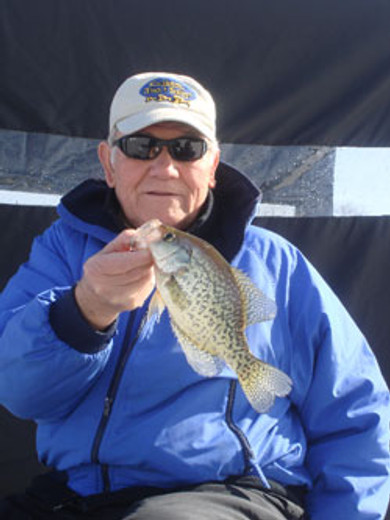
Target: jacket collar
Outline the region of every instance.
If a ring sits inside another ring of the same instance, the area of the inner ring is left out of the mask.
[[[216,177],[216,186],[210,194],[198,218],[187,231],[204,239],[214,245],[228,261],[232,260],[240,248],[243,241],[246,226],[253,218],[257,204],[260,199],[260,191],[248,178],[231,166],[221,162],[217,168]],[[125,228],[124,220],[121,216],[121,210],[113,190],[107,187],[106,182],[99,180],[89,179],[76,187],[62,198],[58,211],[61,217],[73,221],[78,220],[77,228],[87,226],[89,233],[93,229],[97,234],[99,227],[116,234]]]

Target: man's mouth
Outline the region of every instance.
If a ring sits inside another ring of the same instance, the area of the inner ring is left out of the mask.
[[[146,192],[147,195],[156,196],[167,197],[178,196],[178,194],[177,193],[164,191],[165,192],[155,191],[150,191]]]

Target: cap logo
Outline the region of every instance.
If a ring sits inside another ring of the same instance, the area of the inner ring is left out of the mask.
[[[196,98],[196,93],[189,87],[183,83],[172,78],[166,77],[160,77],[152,80],[145,84],[139,91],[141,95],[145,97],[146,102],[156,101],[157,102],[169,102],[175,104],[190,106],[190,101]]]

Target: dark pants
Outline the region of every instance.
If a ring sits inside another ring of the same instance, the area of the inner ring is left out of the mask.
[[[0,502],[0,519],[15,520],[30,520],[63,519],[75,520],[87,518],[97,520],[246,520],[296,520],[305,518],[300,490],[296,488],[285,488],[274,483],[271,490],[265,490],[254,477],[236,477],[223,482],[213,482],[200,484],[176,490],[164,490],[152,488],[131,488],[112,493],[81,497],[61,483],[49,476],[45,475],[35,479],[32,485],[24,494],[10,496]]]

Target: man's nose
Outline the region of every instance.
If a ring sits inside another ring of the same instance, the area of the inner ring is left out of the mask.
[[[158,156],[150,161],[150,170],[152,174],[161,177],[173,177],[178,176],[179,173],[176,161],[170,155],[167,147],[163,146]]]

